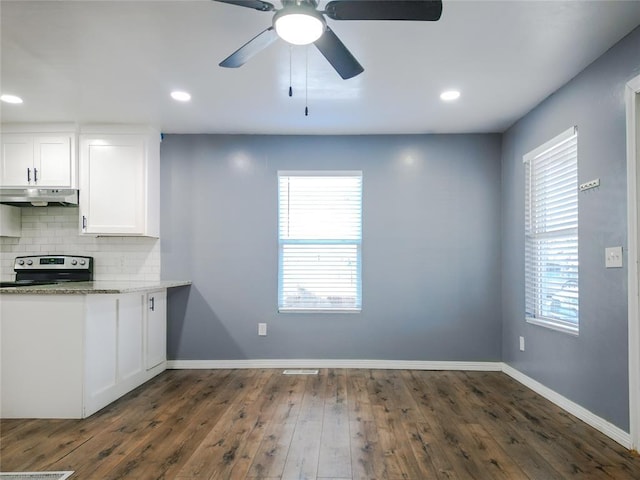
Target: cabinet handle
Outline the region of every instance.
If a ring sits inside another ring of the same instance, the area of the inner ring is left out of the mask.
[[[150,309],[151,311],[155,311],[155,297],[151,297],[149,301],[150,301]]]
[[[31,169],[29,168],[27,168],[27,178],[29,184],[31,181]]]
[[[37,183],[38,179],[37,178],[37,168],[34,167],[34,183]]]
[[[87,217],[83,215],[82,218],[82,229],[85,230],[86,230],[87,226]]]

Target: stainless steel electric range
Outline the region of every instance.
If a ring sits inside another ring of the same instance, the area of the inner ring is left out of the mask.
[[[30,286],[37,285],[54,284],[66,282],[74,282],[89,281],[93,280],[93,257],[74,255],[34,255],[32,256],[21,256],[16,258],[14,263],[15,281],[7,282],[0,282],[0,288]]]

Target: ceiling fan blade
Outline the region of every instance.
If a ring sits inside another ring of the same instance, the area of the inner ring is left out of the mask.
[[[325,8],[325,14],[330,18],[334,20],[398,20],[421,21],[436,21],[440,19],[442,12],[442,0],[336,0],[328,3]]]
[[[213,0],[221,3],[225,3],[245,7],[255,9],[261,11],[274,11],[275,9],[274,5],[270,3],[259,0]]]
[[[274,28],[270,26],[269,28],[260,33],[220,63],[218,66],[230,68],[236,68],[245,64],[249,59],[270,45],[279,38]]]
[[[313,43],[334,68],[341,77],[346,80],[362,73],[364,69],[331,29],[327,26],[325,31],[319,39]]]

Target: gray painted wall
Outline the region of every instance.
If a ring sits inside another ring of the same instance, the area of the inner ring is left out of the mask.
[[[628,397],[627,268],[604,269],[604,248],[610,246],[627,246],[626,209],[626,149],[624,87],[627,81],[640,73],[640,28],[634,31],[579,75],[518,122],[503,135],[502,152],[502,166],[503,324],[503,360],[522,372],[627,431],[629,427]],[[579,194],[580,319],[580,333],[577,337],[525,323],[523,274],[524,270],[524,173],[521,156],[573,125],[578,125],[578,166],[579,184],[600,177],[601,187]],[[526,350],[521,353],[518,348],[518,338],[525,336]]]
[[[168,355],[170,359],[287,359],[292,358],[493,361],[501,360],[500,203],[500,135],[314,136],[166,135],[161,147],[162,217],[162,278],[191,278],[193,286],[170,291]],[[277,170],[363,170],[363,309],[361,314],[277,314]],[[257,337],[257,322],[268,322],[268,337]]]

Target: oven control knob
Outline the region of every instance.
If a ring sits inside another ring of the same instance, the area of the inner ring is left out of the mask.
[[[80,265],[85,265],[86,261],[84,260],[80,260]]]
[[[33,263],[33,261],[29,259],[28,261],[27,259],[27,265],[32,265]]]
[[[71,262],[72,265],[77,265],[77,263],[78,263],[76,259],[73,259]]]
[[[25,263],[26,262],[22,259],[18,261],[19,266],[20,265],[24,265]]]

